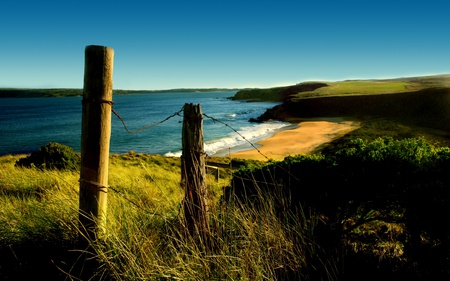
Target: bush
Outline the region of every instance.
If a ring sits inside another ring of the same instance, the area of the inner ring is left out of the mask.
[[[42,147],[38,150],[34,152],[30,155],[24,158],[18,160],[15,165],[18,167],[25,167],[29,168],[34,167],[40,169],[75,170],[79,168],[80,164],[80,156],[74,152],[72,148],[62,144],[54,142],[51,142],[46,145]]]
[[[285,200],[292,210],[312,210],[312,215],[306,219],[318,218],[320,223],[314,227],[313,234],[316,243],[321,246],[329,257],[346,249],[346,260],[347,274],[363,269],[363,265],[352,264],[349,259],[359,262],[363,254],[374,263],[367,263],[364,269],[376,271],[380,274],[388,274],[396,268],[397,273],[409,274],[413,272],[423,280],[442,280],[450,277],[450,233],[447,223],[450,219],[450,179],[447,174],[450,169],[450,149],[446,147],[437,148],[426,142],[424,138],[397,140],[390,138],[380,138],[373,140],[355,139],[346,148],[324,155],[319,155],[287,157],[283,162],[269,163],[261,168],[240,170],[234,173],[231,185],[227,190],[242,201],[257,207],[270,194],[285,194],[286,199],[274,203],[282,207]],[[381,267],[381,260],[389,269]],[[446,278],[434,278],[438,276],[446,276]]]

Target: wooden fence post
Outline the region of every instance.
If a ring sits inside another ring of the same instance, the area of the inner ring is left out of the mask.
[[[107,204],[109,152],[111,128],[112,85],[114,49],[102,46],[87,46],[85,50],[85,66],[82,115],[81,165],[80,176],[79,211],[79,217],[81,225],[81,230],[86,237],[94,240],[105,233]]]
[[[185,191],[185,195],[183,204],[186,226],[189,232],[193,236],[201,236],[206,244],[208,240],[209,224],[207,214],[207,200],[208,196],[206,184],[205,155],[203,141],[203,122],[201,106],[192,104],[185,104],[184,109],[184,115],[182,133],[182,137],[181,178],[182,176],[181,184]]]

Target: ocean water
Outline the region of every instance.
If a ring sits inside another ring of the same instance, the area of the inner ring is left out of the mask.
[[[248,142],[255,143],[260,140],[271,136],[277,131],[287,127],[290,123],[280,122],[252,123],[247,121],[251,118],[256,118],[278,103],[266,102],[255,102],[235,101],[229,100],[236,92],[181,93],[161,93],[118,95],[113,97],[115,110],[124,120],[129,130],[133,131],[159,122],[180,111],[186,103],[200,104],[203,113],[219,121],[204,117],[203,123],[205,147],[205,152],[209,155],[220,155],[252,147]],[[79,152],[81,143],[81,125],[82,97],[69,97],[65,98],[0,98],[0,155],[30,153],[49,142],[58,142],[72,147],[75,151]],[[183,116],[182,112],[163,123],[135,134],[130,134],[125,130],[121,121],[113,113],[110,153],[125,153],[132,151],[139,153],[158,154],[169,156],[181,156],[181,136]]]

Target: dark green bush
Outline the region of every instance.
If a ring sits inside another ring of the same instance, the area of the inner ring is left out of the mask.
[[[19,159],[16,163],[16,167],[24,167],[29,168],[34,167],[40,169],[46,169],[69,170],[75,170],[79,168],[80,164],[80,158],[78,154],[74,152],[72,148],[68,146],[55,142],[51,142],[44,146],[43,146],[38,150],[34,152],[30,155],[24,158]]]
[[[394,270],[395,264],[397,273],[413,273],[421,280],[443,280],[450,276],[450,231],[447,223],[450,219],[450,149],[446,147],[434,147],[423,138],[398,140],[386,137],[373,140],[355,139],[344,148],[324,155],[301,156],[289,157],[278,163],[270,163],[260,168],[244,169],[234,173],[231,186],[227,191],[243,201],[258,207],[258,202],[265,199],[267,194],[281,193],[285,195],[278,203],[282,210],[286,204],[293,209],[298,206],[317,217],[320,223],[314,229],[315,242],[327,250],[330,255],[352,243],[364,244],[369,249],[374,249],[375,244],[370,235],[376,236],[378,243],[390,243],[390,238],[382,241],[389,231],[382,227],[375,233],[364,231],[372,225],[386,223],[400,225],[403,230],[402,235],[396,238],[402,246],[403,256],[399,259],[386,261],[386,266],[394,266],[381,272],[380,263],[374,263],[372,269],[377,270],[379,274],[388,274]],[[351,251],[348,247],[346,267],[351,271],[362,269],[362,265],[352,266],[349,260]],[[380,257],[374,256],[372,250],[352,254],[363,255],[377,261]],[[401,268],[398,262],[405,261]],[[446,277],[438,279],[437,276]]]

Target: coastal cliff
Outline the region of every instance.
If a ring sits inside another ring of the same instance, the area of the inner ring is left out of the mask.
[[[365,118],[370,117],[386,118],[450,132],[450,75],[445,75],[383,80],[361,80],[321,83],[312,82],[299,84],[289,87],[266,89],[238,92],[234,98],[252,100],[267,98],[270,92],[273,100],[281,101],[283,103],[268,110],[256,119],[250,121],[261,122],[269,120],[276,120],[287,121],[300,118],[335,117]]]
[[[273,119],[286,121],[293,118],[334,117],[342,116],[349,117],[385,117],[399,119],[407,119],[420,125],[424,125],[438,129],[450,131],[450,88],[432,88],[414,92],[372,95],[348,96],[337,96],[291,100],[287,101],[282,104],[268,110],[256,120],[259,121],[265,121]]]

